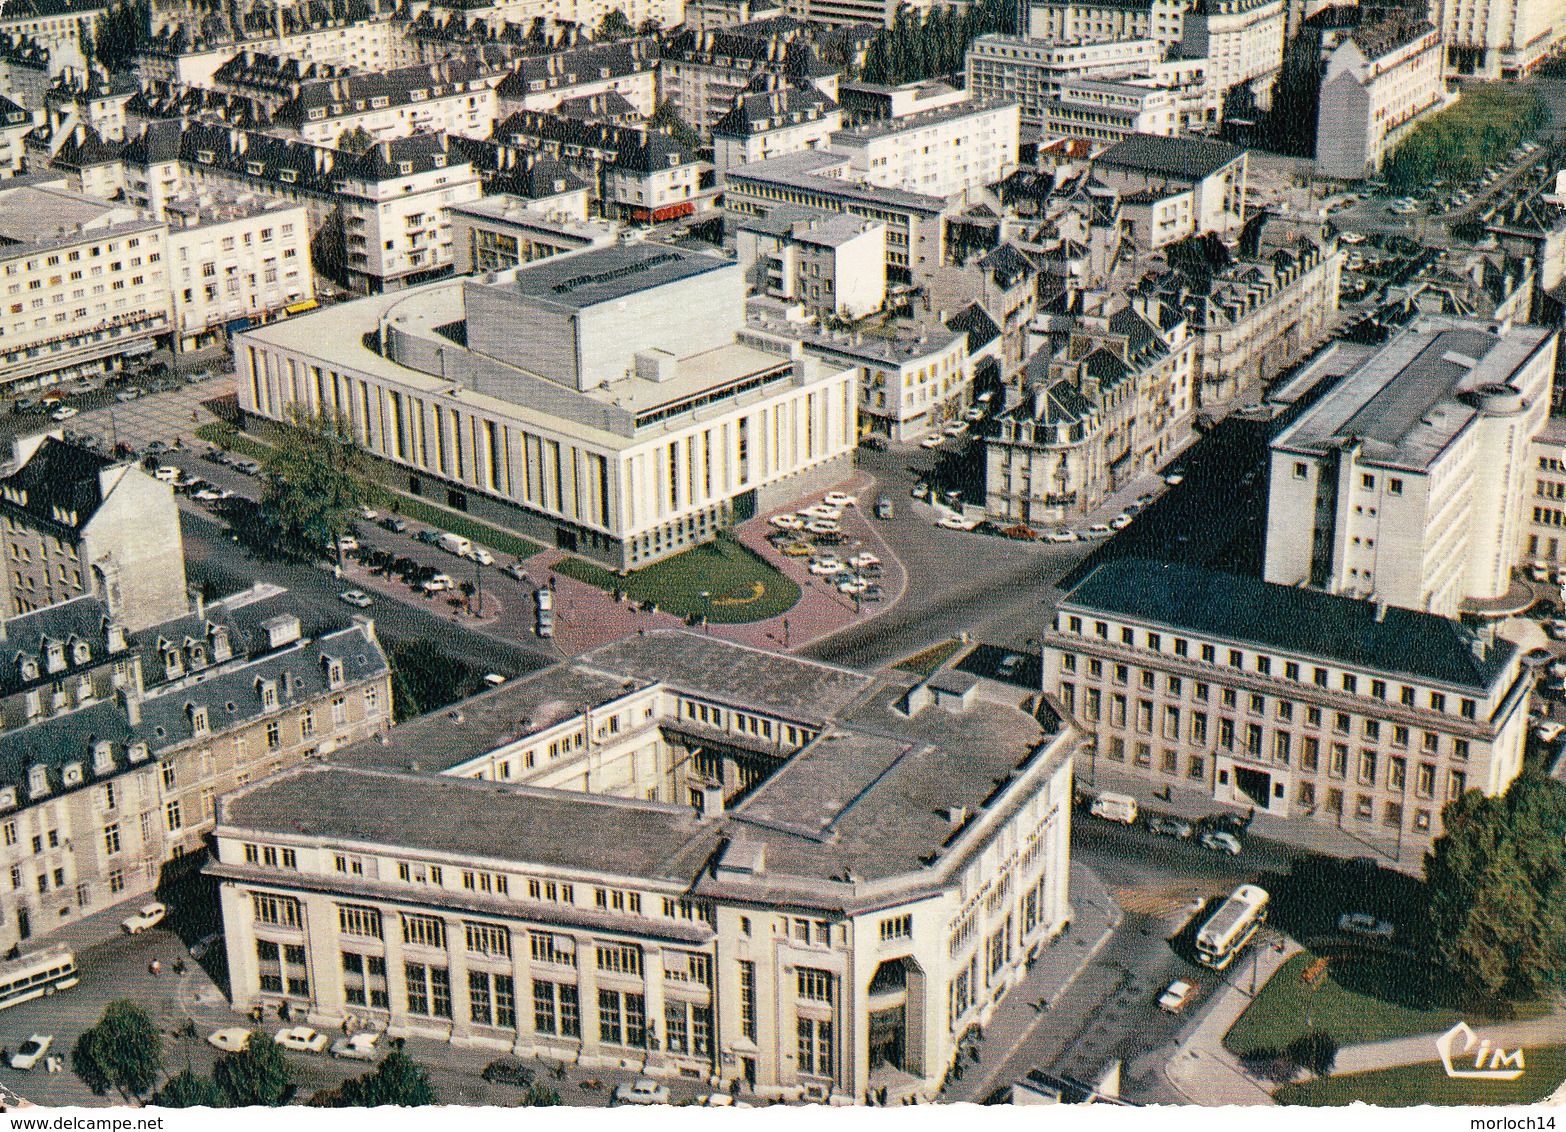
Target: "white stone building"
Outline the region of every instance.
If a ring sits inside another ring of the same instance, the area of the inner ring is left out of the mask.
[[[1271,88],[1282,65],[1287,11],[1285,0],[1201,0],[1185,15],[1179,52],[1182,57],[1206,60],[1206,79],[1209,91],[1219,97],[1242,83],[1250,83],[1262,106],[1268,104]]]
[[[1447,94],[1443,77],[1444,50],[1439,33],[1427,21],[1365,24],[1341,40],[1328,57],[1320,91],[1317,119],[1316,168],[1320,175],[1355,179],[1379,172],[1386,156],[1421,119],[1446,107],[1456,98]]]
[[[1020,107],[1014,100],[979,100],[850,127],[831,135],[831,149],[849,158],[851,175],[869,184],[945,198],[974,192],[1003,178],[1016,165],[1020,126]]]
[[[767,217],[740,219],[735,226],[737,258],[746,273],[749,291],[800,304],[817,316],[829,316],[852,322],[882,309],[886,294],[885,247],[886,227],[883,223],[843,214],[827,214],[792,208],[782,209]]]

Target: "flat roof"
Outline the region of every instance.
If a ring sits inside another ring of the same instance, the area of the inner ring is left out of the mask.
[[[1020,105],[1012,99],[992,98],[966,101],[954,104],[911,113],[900,117],[881,119],[836,131],[831,136],[831,144],[850,144],[910,132],[967,117],[991,113],[999,109]]]
[[[1506,385],[1554,331],[1538,327],[1514,327],[1503,334],[1491,333],[1494,324],[1475,319],[1428,317],[1416,321],[1359,365],[1272,442],[1273,449],[1321,455],[1352,440],[1360,443],[1363,460],[1413,471],[1426,471],[1477,416],[1477,410],[1459,397],[1484,385]]]
[[[946,209],[948,203],[944,198],[866,184],[821,172],[826,169],[847,167],[848,155],[825,150],[808,150],[741,165],[728,171],[726,175],[731,184],[750,180],[832,195],[876,206],[897,208],[938,215]]]
[[[569,257],[550,257],[516,269],[513,282],[493,285],[502,291],[513,291],[531,300],[569,309],[582,309],[620,300],[627,296],[718,270],[736,268],[735,262],[724,257],[688,252],[667,245],[642,243],[590,249]]]
[[[1204,178],[1245,155],[1245,150],[1229,144],[1188,137],[1170,137],[1138,133],[1112,145],[1094,159],[1094,164],[1112,166],[1197,180]]]
[[[1457,686],[1483,695],[1506,669],[1516,648],[1499,637],[1476,650],[1476,637],[1461,623],[1430,613],[1374,603],[1301,587],[1280,585],[1194,566],[1123,557],[1098,566],[1062,600],[1062,607],[1092,615],[1127,619],[1359,668]]]

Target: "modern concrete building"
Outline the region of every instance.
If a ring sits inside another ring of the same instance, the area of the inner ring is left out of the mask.
[[[861,125],[873,121],[903,117],[921,112],[940,109],[970,100],[969,92],[936,80],[917,80],[895,86],[862,82],[840,82],[838,102],[844,112],[847,125]]]
[[[175,347],[182,351],[225,343],[232,332],[314,307],[314,274],[311,268],[308,215],[303,205],[290,205],[266,197],[212,194],[169,200],[162,211],[170,226],[168,240],[169,274]]]
[[[1345,378],[1272,441],[1265,578],[1270,582],[1305,586],[1453,617],[1467,600],[1489,601],[1507,594],[1530,503],[1530,444],[1547,419],[1557,345],[1554,329],[1423,315]]]
[[[977,100],[855,126],[834,133],[831,138],[832,151],[849,157],[851,175],[869,184],[941,197],[973,193],[1001,179],[1016,166],[1021,112],[1016,102],[1001,100]]]
[[[0,634],[17,657],[0,678],[0,711],[6,717],[0,752],[6,771],[0,778],[0,867],[9,868],[10,884],[0,888],[0,945],[37,939],[107,906],[148,895],[201,863],[221,795],[309,758],[374,734],[391,725],[390,672],[369,619],[301,638],[299,612],[284,599],[247,590],[224,602],[198,603],[175,618],[131,630],[103,600],[87,595],[0,622]]]
[[[103,201],[68,190],[60,180],[0,188],[0,361],[0,377],[10,389],[28,388],[114,368],[120,355],[145,349],[170,327],[165,255],[166,224],[133,207]]]
[[[1438,29],[1446,49],[1446,61],[1451,73],[1485,79],[1517,79],[1530,73],[1555,52],[1566,37],[1566,14],[1559,4],[1532,0],[1503,0],[1495,5],[1479,0],[1437,0],[1429,5],[1429,18]]]
[[[455,274],[464,275],[504,270],[549,257],[614,244],[619,230],[618,224],[559,216],[523,198],[498,193],[451,209]]]
[[[726,523],[845,475],[855,441],[855,373],[821,366],[816,360],[764,353],[735,341],[744,324],[744,272],[734,261],[647,244],[601,248],[536,262],[485,280],[453,281],[392,298],[353,303],[243,334],[236,345],[242,411],[282,421],[293,404],[347,414],[366,449],[407,476],[409,490],[613,567],[631,570],[711,538]],[[464,346],[451,336],[461,326]]]
[[[1080,78],[1061,81],[1058,96],[1044,102],[1042,127],[1051,135],[1102,142],[1119,142],[1135,134],[1173,136],[1182,133],[1189,113],[1182,92],[1162,85],[1152,78],[1104,79]]]
[[[1164,62],[1167,46],[1153,37],[1099,42],[1077,41],[1055,42],[995,34],[977,37],[970,46],[966,58],[967,91],[975,99],[1006,99],[1019,103],[1022,121],[1041,126],[1046,117],[1046,105],[1060,96],[1062,84],[1070,79],[1119,77],[1147,72]]]
[[[783,208],[766,217],[742,218],[734,227],[737,257],[745,271],[750,292],[801,304],[815,316],[853,322],[882,309],[886,297],[885,224],[849,215],[813,212],[805,209]]]
[[[857,1103],[884,1089],[889,1102],[934,1097],[966,1031],[987,1022],[1034,952],[1066,922],[1074,729],[1041,721],[971,675],[943,672],[923,683],[891,681],[678,632],[658,632],[612,644],[391,732],[389,747],[370,743],[224,797],[209,874],[219,880],[235,1010],[285,1003],[316,1026],[334,1026],[350,1012],[401,1034],[659,1076],[697,1078],[759,1097]],[[442,813],[442,822],[409,824],[399,814]]]
[[[1444,52],[1439,32],[1425,20],[1393,19],[1359,26],[1343,38],[1328,56],[1320,90],[1317,118],[1316,170],[1325,177],[1358,178],[1379,172],[1386,155],[1423,118],[1444,108],[1453,101],[1444,84]]]
[[[1501,794],[1521,770],[1533,676],[1510,641],[1478,638],[1462,625],[1441,616],[1176,564],[1128,558],[1106,562],[1087,576],[1059,605],[1044,640],[1044,685],[1097,743],[1086,778],[1103,788],[1121,782],[1199,792],[1219,802],[1284,817],[1338,824],[1407,868],[1416,869],[1428,844],[1442,833],[1441,808],[1468,790]]]
[[[1084,42],[1111,42],[1151,38],[1170,48],[1181,41],[1184,17],[1190,6],[1183,0],[1045,0],[1031,3],[1028,9],[1028,34],[1031,39],[1061,43]]]
[[[1107,186],[1127,193],[1148,192],[1165,204],[1155,222],[1154,246],[1212,232],[1226,239],[1237,238],[1244,222],[1248,166],[1247,151],[1228,144],[1196,138],[1135,135],[1109,147],[1093,159],[1094,175]]]
[[[1198,0],[1185,15],[1178,52],[1184,58],[1206,60],[1206,85],[1219,98],[1239,85],[1249,83],[1261,106],[1270,104],[1270,90],[1282,65],[1287,9],[1286,0]]]

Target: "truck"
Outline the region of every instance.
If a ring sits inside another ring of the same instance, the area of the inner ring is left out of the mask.
[[[1138,811],[1136,799],[1132,796],[1105,791],[1099,794],[1093,799],[1090,809],[1091,814],[1104,819],[1129,825],[1135,823]]]
[[[467,557],[472,552],[472,544],[467,538],[450,533],[441,533],[436,541],[439,548],[447,552],[460,557]]]

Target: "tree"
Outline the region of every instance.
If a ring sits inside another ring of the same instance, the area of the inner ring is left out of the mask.
[[[343,151],[355,154],[362,154],[369,150],[375,143],[375,137],[361,126],[356,126],[351,130],[344,130],[337,139],[336,148]]]
[[[614,41],[630,37],[634,34],[635,29],[621,9],[617,7],[608,12],[600,23],[594,37],[597,41]]]
[[[296,402],[290,408],[290,420],[263,462],[266,478],[261,501],[261,518],[277,539],[299,553],[312,554],[327,551],[335,555],[338,539],[351,529],[354,518],[367,499],[362,450],[352,437],[351,423],[344,417],[311,414]]]
[[[394,677],[393,685],[397,719],[402,720],[436,710],[465,696],[473,682],[474,673],[470,666],[447,656],[435,640],[427,637],[394,646],[390,659]]]
[[[161,1071],[161,1037],[158,1027],[144,1008],[129,1000],[117,1000],[108,1005],[98,1023],[79,1037],[72,1052],[73,1068],[96,1094],[104,1095],[112,1085],[126,1102],[137,1103],[153,1088]]]
[[[1429,898],[1429,948],[1433,959],[1455,974],[1469,991],[1494,1001],[1532,1000],[1566,987],[1566,788],[1548,778],[1525,771],[1502,796],[1487,797],[1472,789],[1443,809],[1444,833],[1425,856],[1425,875]]]
[[[387,1054],[372,1072],[344,1081],[338,1090],[338,1103],[345,1107],[376,1107],[384,1105],[421,1106],[437,1104],[437,1094],[429,1079],[427,1071],[402,1051],[394,1051]]]
[[[1291,1041],[1285,1052],[1290,1062],[1320,1079],[1331,1074],[1339,1048],[1338,1042],[1332,1034],[1323,1030],[1313,1030]]]
[[[213,1067],[213,1080],[230,1105],[235,1107],[262,1106],[275,1107],[285,1104],[291,1098],[295,1088],[293,1070],[273,1040],[264,1032],[254,1031],[243,1050],[220,1057]]]
[[[557,1090],[540,1082],[535,1081],[525,1088],[518,1103],[520,1107],[552,1107],[561,1105],[561,1097]]]
[[[218,1108],[224,1106],[225,1097],[210,1078],[196,1074],[187,1069],[171,1077],[152,1099],[154,1105],[167,1108],[184,1108],[201,1107]]]

